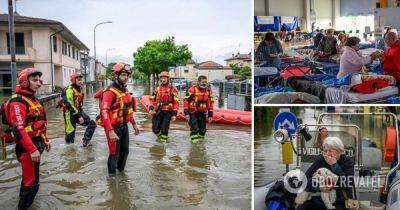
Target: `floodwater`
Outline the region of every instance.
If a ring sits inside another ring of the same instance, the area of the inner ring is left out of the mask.
[[[92,140],[94,146],[87,148],[81,147],[80,140],[83,135],[84,129],[78,126],[77,135],[74,145],[66,145],[64,141],[64,124],[61,111],[48,107],[48,133],[52,146],[50,153],[44,152],[41,161],[40,181],[41,185],[37,196],[31,209],[207,209],[251,209],[251,128],[221,125],[209,125],[208,132],[204,141],[192,146],[190,142],[188,125],[182,122],[177,122],[171,125],[169,142],[165,144],[158,143],[155,136],[151,133],[151,121],[139,106],[135,116],[141,130],[140,135],[134,136],[130,125],[130,150],[125,173],[118,173],[115,179],[108,178],[107,167],[108,149],[103,128],[98,127]],[[0,203],[1,209],[15,209],[18,202],[18,193],[21,180],[21,167],[15,158],[14,145],[8,145],[8,159],[0,162]],[[93,119],[97,114],[97,102],[90,97],[86,97],[84,109]],[[136,96],[142,95],[146,89],[130,86]]]
[[[275,117],[279,112],[279,107],[255,107],[254,132],[254,186],[257,187],[263,186],[275,180],[280,177],[286,172],[286,168],[284,164],[282,164],[281,147],[273,138],[273,122]],[[382,149],[384,144],[385,130],[387,123],[386,118],[381,116],[367,117],[359,116],[343,117],[336,116],[332,117],[324,117],[324,123],[332,124],[336,123],[341,124],[357,124],[361,129],[361,136],[364,138],[368,138],[376,143],[377,147]],[[313,108],[296,107],[289,110],[295,114],[302,123],[315,124],[319,113],[326,112],[326,108],[321,107]],[[358,112],[381,111],[382,109],[375,107],[365,107],[361,108],[357,107],[336,107],[336,111],[347,112],[353,113]],[[335,134],[329,136],[336,136],[342,139],[346,138],[350,135],[355,136],[354,129],[341,129],[330,127],[332,128],[327,127],[329,132],[335,132]],[[315,127],[310,127],[310,131],[315,130]],[[294,168],[295,164],[291,164],[290,169]],[[294,163],[295,163],[295,156],[293,156]],[[388,121],[390,125],[393,122]]]

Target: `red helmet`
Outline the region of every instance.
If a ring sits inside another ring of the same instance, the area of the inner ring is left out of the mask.
[[[160,73],[159,77],[162,78],[160,77],[165,77],[170,78],[170,76],[169,72],[165,71],[164,71]]]
[[[75,72],[71,74],[70,79],[71,83],[74,84],[76,83],[76,79],[80,77],[82,78],[84,76],[82,74],[78,72]]]
[[[125,72],[129,74],[131,73],[131,69],[130,65],[123,62],[119,62],[117,63],[113,66],[112,70],[114,74],[118,74],[122,72]]]
[[[22,70],[18,76],[18,81],[19,85],[23,88],[29,88],[29,79],[27,79],[31,76],[37,75],[42,76],[42,72],[34,68],[27,68],[23,70]]]

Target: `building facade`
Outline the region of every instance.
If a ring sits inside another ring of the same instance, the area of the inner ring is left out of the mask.
[[[60,22],[51,20],[21,16],[17,14],[14,16],[15,32],[16,60],[17,60],[17,72],[28,67],[33,67],[43,72],[42,80],[44,84],[40,91],[43,93],[50,93],[54,86],[64,87],[69,84],[69,76],[76,71],[81,71],[81,52],[90,50],[66,27]],[[11,81],[11,75],[10,60],[11,62],[8,28],[8,14],[0,14],[0,83],[6,86],[0,94],[6,94],[11,91],[11,82],[4,83],[4,81]]]
[[[236,54],[232,54],[232,57],[225,59],[227,67],[228,66],[235,65],[239,67],[244,67],[246,66],[251,68],[252,64],[251,53],[247,54],[240,54],[239,52]]]
[[[197,76],[198,76],[202,75],[207,77],[209,82],[225,80],[227,75],[231,75],[234,73],[232,69],[230,67],[222,65],[212,61],[207,61],[196,64],[194,67],[195,68],[197,72]]]

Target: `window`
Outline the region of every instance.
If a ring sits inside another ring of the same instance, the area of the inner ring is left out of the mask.
[[[24,33],[15,33],[15,48],[16,54],[25,54],[25,50],[24,37]],[[8,54],[10,54],[10,46],[9,33],[7,33],[7,46]]]
[[[62,40],[62,54],[65,55],[66,55],[66,44],[64,40]]]
[[[188,73],[189,71],[188,67],[187,69],[186,67],[184,70],[184,73]]]
[[[53,39],[53,51],[56,52],[57,52],[57,37],[55,36],[54,35],[52,41]]]
[[[76,48],[72,47],[72,58],[75,59],[75,49]]]
[[[70,50],[71,47],[68,43],[68,56],[71,57],[71,48]]]

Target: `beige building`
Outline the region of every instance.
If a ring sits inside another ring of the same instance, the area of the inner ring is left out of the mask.
[[[81,71],[81,67],[80,52],[89,50],[87,46],[83,43],[62,23],[57,21],[23,16],[15,14],[15,36],[16,48],[17,72],[27,67],[34,67],[43,72],[42,78],[44,82],[43,92],[51,92],[52,85],[63,87],[69,84],[69,75],[75,71]],[[0,14],[0,84],[11,80],[10,60],[8,34],[8,14]]]
[[[195,68],[193,67],[197,64],[191,59],[190,58],[185,66],[177,66],[174,70],[170,71],[172,77],[180,77],[191,80],[196,80],[197,78],[197,72]]]
[[[178,66],[175,68],[170,70],[170,73],[171,77],[177,77],[186,79],[191,80],[197,80],[198,76],[202,75],[207,76],[207,77],[209,81],[220,80],[225,80],[227,75],[233,75],[233,70],[228,66],[224,66],[218,63],[211,61],[207,61],[199,63],[195,63],[193,60],[189,60],[187,64],[184,66]]]
[[[232,54],[232,57],[225,59],[226,63],[227,66],[236,65],[239,67],[244,67],[246,66],[251,68],[252,63],[251,54],[252,53],[246,54],[242,54],[238,53],[236,54]]]
[[[231,75],[233,74],[233,70],[229,67],[228,66],[224,66],[215,62],[211,61],[204,61],[206,62],[197,63],[194,67],[194,68],[197,72],[197,76],[203,75],[207,77],[209,82],[210,81],[221,80],[225,80],[226,76]]]

